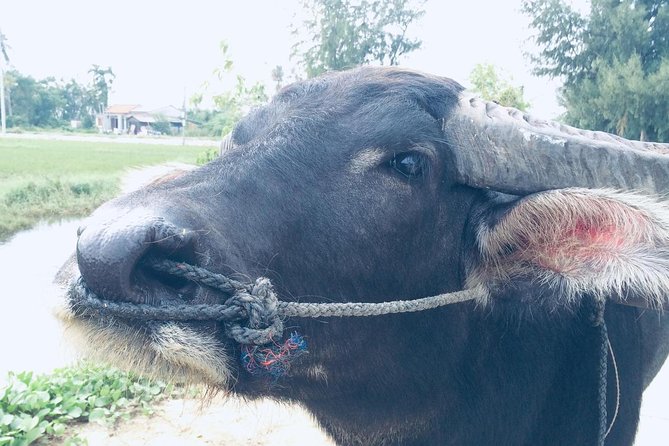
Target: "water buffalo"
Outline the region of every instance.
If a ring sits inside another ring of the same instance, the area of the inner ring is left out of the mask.
[[[246,348],[231,340],[221,322],[130,319],[81,309],[73,303],[63,316],[92,352],[113,363],[162,377],[200,382],[252,398],[266,396],[304,404],[333,439],[343,445],[581,445],[597,443],[600,330],[592,322],[593,302],[607,301],[605,319],[609,330],[607,445],[632,445],[643,391],[666,357],[669,322],[659,309],[666,307],[669,278],[669,207],[655,196],[669,190],[667,145],[634,142],[603,133],[589,132],[534,119],[517,111],[471,97],[453,80],[401,69],[362,68],[288,85],[266,106],[253,111],[236,125],[219,158],[203,167],[111,201],[98,209],[80,230],[77,248],[78,271],[71,277],[105,301],[156,306],[179,302],[188,305],[213,304],[225,299],[222,292],[153,270],[143,262],[147,257],[179,260],[246,281],[267,276],[282,300],[306,302],[380,301],[417,298],[475,287],[486,291],[482,298],[422,312],[362,318],[284,320],[287,335],[296,330],[308,341],[308,353],[296,359],[280,378],[249,373],[239,360]]]

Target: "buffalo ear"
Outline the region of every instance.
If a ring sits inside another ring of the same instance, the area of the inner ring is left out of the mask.
[[[666,307],[669,300],[669,208],[667,204],[638,195],[607,190],[563,189],[537,193],[520,199],[513,204],[494,211],[495,218],[484,218],[477,229],[478,259],[468,275],[468,286],[483,284],[487,287],[493,300],[497,297],[522,300],[539,301],[546,308],[575,308],[586,295],[612,299],[621,303],[639,303],[648,307]]]

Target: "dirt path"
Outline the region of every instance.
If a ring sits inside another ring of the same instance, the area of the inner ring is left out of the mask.
[[[203,407],[200,401],[179,399],[165,401],[157,406],[155,416],[141,416],[109,426],[96,423],[84,424],[70,432],[86,439],[89,446],[219,446],[225,445],[236,446],[294,446],[298,445],[321,446],[335,446],[318,428],[307,413],[298,407],[267,401],[251,403],[234,398],[217,397],[211,404]],[[64,440],[51,444],[57,446],[64,446]]]

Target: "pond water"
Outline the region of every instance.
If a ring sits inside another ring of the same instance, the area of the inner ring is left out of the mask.
[[[75,248],[76,232],[81,221],[75,220],[51,224],[42,224],[31,230],[20,233],[0,246],[0,276],[2,280],[2,295],[3,306],[0,312],[0,344],[2,348],[0,356],[0,384],[9,370],[29,370],[43,373],[68,364],[76,360],[76,355],[63,340],[63,330],[52,314],[53,307],[58,304],[62,291],[52,283],[55,274]],[[636,446],[665,446],[669,437],[669,362],[646,392],[642,409],[642,419]]]
[[[7,370],[32,370],[38,372],[46,372],[69,363],[74,359],[74,353],[63,340],[62,329],[52,313],[61,292],[52,282],[57,271],[74,249],[79,221],[69,221],[52,224],[42,224],[33,229],[19,233],[5,243],[0,245],[0,268],[2,280],[2,294],[3,308],[0,312],[0,338],[3,352],[0,356],[0,379],[4,379]]]

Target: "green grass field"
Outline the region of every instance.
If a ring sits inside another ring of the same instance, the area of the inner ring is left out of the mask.
[[[84,216],[100,204],[118,193],[120,180],[124,172],[130,168],[160,164],[169,161],[193,163],[206,151],[207,147],[158,145],[106,142],[92,142],[4,138],[0,138],[0,242],[20,230],[29,228],[41,220],[52,221],[64,218]]]

